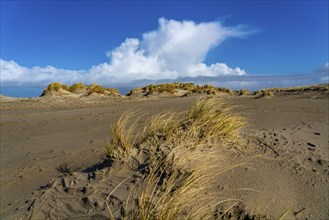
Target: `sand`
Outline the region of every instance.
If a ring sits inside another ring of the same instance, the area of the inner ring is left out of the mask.
[[[125,181],[111,196],[110,208],[117,219],[122,215],[122,204],[127,199],[130,190],[140,177],[137,171],[138,167],[147,161],[147,156],[136,153],[136,160],[110,163],[106,160],[104,148],[111,138],[110,127],[124,111],[133,110],[153,115],[166,110],[181,112],[187,110],[200,97],[192,95],[185,97],[132,99],[126,98],[59,98],[16,99],[1,97],[1,219],[26,219],[30,217],[37,219],[63,219],[67,218],[86,219],[106,219],[110,216],[105,200],[115,187],[126,178],[134,174],[136,181]],[[256,98],[252,96],[226,96],[218,99],[218,101],[240,106],[234,110],[248,118],[248,126],[241,131],[241,145],[233,148],[226,146],[221,149],[221,156],[226,158],[226,163],[233,164],[246,163],[222,173],[215,182],[210,190],[221,195],[221,199],[231,199],[236,202],[223,204],[222,210],[240,202],[230,210],[233,216],[238,206],[251,213],[263,215],[270,219],[278,219],[283,213],[287,219],[329,219],[329,134],[328,118],[329,104],[327,96],[306,96],[302,94],[294,94],[293,96],[285,95],[268,98]],[[144,115],[142,120],[148,116]]]

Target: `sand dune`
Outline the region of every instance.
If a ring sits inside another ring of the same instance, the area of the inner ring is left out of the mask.
[[[182,112],[188,110],[201,95],[192,95],[185,97],[129,99],[125,98],[108,97],[79,99],[66,97],[54,98],[21,99],[1,98],[1,219],[25,219],[29,217],[36,219],[56,218],[95,219],[106,219],[110,217],[121,218],[125,215],[125,204],[133,188],[137,188],[143,184],[143,173],[139,169],[150,158],[142,152],[134,152],[122,162],[110,162],[105,155],[105,146],[111,138],[110,126],[115,123],[124,111],[131,110],[147,113],[140,117],[143,122],[151,115],[164,111]],[[218,154],[218,174],[209,183],[209,187],[200,198],[206,198],[216,194],[218,203],[212,216],[227,219],[231,217],[254,216],[276,219],[283,215],[288,219],[327,219],[329,215],[329,171],[328,96],[316,90],[313,94],[294,91],[294,95],[281,94],[269,99],[252,96],[224,96],[215,101],[240,106],[233,111],[248,118],[248,126],[243,129],[233,144],[223,144],[214,152],[210,151],[205,156]]]

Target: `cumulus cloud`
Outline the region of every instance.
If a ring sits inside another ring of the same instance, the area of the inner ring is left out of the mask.
[[[143,34],[142,39],[132,38],[128,38],[118,47],[107,53],[109,60],[108,62],[95,65],[88,70],[72,70],[58,69],[53,66],[25,68],[13,61],[1,60],[1,85],[43,85],[55,81],[59,81],[65,83],[70,83],[80,81],[87,83],[95,82],[105,84],[112,84],[146,79],[151,80],[174,79],[181,77],[189,77],[208,76],[213,77],[225,75],[243,75],[247,73],[238,67],[232,68],[223,63],[216,63],[209,65],[204,64],[207,53],[227,38],[238,37],[242,37],[249,34],[242,30],[241,26],[233,27],[225,27],[219,22],[209,22],[197,23],[187,20],[183,21],[169,20],[160,17],[158,29]]]
[[[17,85],[17,86],[24,85],[38,85],[48,83],[54,81],[63,81],[68,83],[75,82],[81,78],[80,76],[83,74],[83,71],[75,71],[62,69],[58,69],[52,66],[40,67],[38,66],[30,68],[23,67],[13,61],[7,61],[0,59],[1,73],[1,85],[3,86],[10,85],[8,86]]]

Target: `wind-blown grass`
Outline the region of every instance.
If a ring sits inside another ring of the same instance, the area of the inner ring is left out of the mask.
[[[112,128],[112,140],[106,149],[108,156],[113,159],[120,160],[129,157],[133,150],[146,152],[150,157],[144,162],[144,177],[130,195],[126,202],[126,209],[121,219],[136,219],[140,220],[153,219],[206,219],[214,216],[214,210],[217,205],[224,202],[215,195],[204,197],[204,193],[213,179],[226,170],[233,169],[234,165],[221,166],[222,159],[217,147],[221,146],[223,140],[229,140],[237,134],[239,130],[246,124],[245,119],[232,111],[232,108],[217,102],[213,99],[199,99],[187,112],[180,114],[172,112],[165,112],[154,116],[145,122],[144,129],[137,131],[138,117],[133,113],[125,113]]]
[[[134,147],[133,144],[133,133],[136,126],[137,120],[133,120],[137,115],[137,114],[130,112],[128,113],[124,113],[119,119],[116,124],[113,125],[111,129],[112,137],[111,141],[110,142],[106,148],[107,153],[110,158],[119,160],[127,156]]]
[[[198,139],[201,141],[209,141],[214,138],[221,139],[231,137],[235,135],[239,129],[245,126],[246,122],[244,118],[232,112],[232,108],[222,104],[218,103],[213,99],[201,99],[195,103],[189,111],[187,118],[187,122],[189,125],[190,136]]]

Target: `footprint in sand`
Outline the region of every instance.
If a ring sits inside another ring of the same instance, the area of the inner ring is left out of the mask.
[[[306,144],[310,147],[315,148],[316,146],[316,145],[309,142]]]

